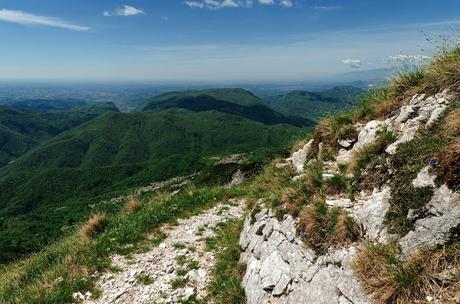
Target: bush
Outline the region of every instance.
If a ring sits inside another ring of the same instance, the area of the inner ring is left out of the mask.
[[[332,208],[327,206],[324,201],[318,201],[313,204],[305,207],[300,213],[299,218],[299,226],[300,234],[306,244],[320,254],[326,253],[331,246],[342,246],[358,239],[360,235],[360,230],[358,225],[340,208]]]

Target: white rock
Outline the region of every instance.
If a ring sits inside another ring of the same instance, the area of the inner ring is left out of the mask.
[[[450,233],[452,229],[460,226],[460,194],[452,192],[447,186],[444,185],[435,190],[434,194],[427,206],[429,216],[415,221],[415,228],[402,238],[399,243],[401,247],[404,256],[409,256],[416,251],[416,248],[423,246],[433,246],[443,244],[450,238]]]
[[[416,188],[429,187],[435,187],[435,183],[436,175],[435,175],[430,172],[430,166],[426,166],[419,172],[416,178],[412,181],[412,185]]]
[[[384,222],[386,214],[388,211],[390,206],[389,202],[391,197],[391,189],[386,186],[380,192],[378,189],[374,189],[374,191],[370,198],[366,200],[361,208],[354,213],[359,222],[363,225],[366,230],[366,235],[369,239],[373,240],[386,241],[387,237],[387,231]]]
[[[335,199],[327,199],[326,197],[326,204],[330,206],[337,207],[346,208],[350,208],[354,206],[353,202],[349,199],[345,198]]]
[[[182,300],[187,300],[195,294],[194,288],[193,288],[190,287],[185,289],[184,294],[182,298]]]
[[[373,144],[377,136],[377,134],[384,126],[384,122],[377,120],[373,120],[369,122],[368,122],[361,132],[359,133],[357,142],[356,143],[353,147],[353,151],[357,151],[368,145]]]
[[[77,292],[72,294],[72,298],[76,301],[83,301],[85,300],[85,296],[80,292]]]
[[[291,157],[287,159],[287,161],[291,161],[294,167],[295,167],[298,173],[303,172],[303,168],[307,160],[307,155],[309,152],[313,143],[313,140],[310,140],[304,147],[293,153]]]
[[[277,251],[274,251],[263,263],[261,267],[260,273],[261,285],[264,290],[273,290],[277,285],[280,281],[280,280],[283,275],[288,275],[290,271],[289,266],[286,262],[284,262],[280,255]]]
[[[353,139],[339,139],[337,142],[340,146],[346,149],[350,148],[353,144],[356,141]]]

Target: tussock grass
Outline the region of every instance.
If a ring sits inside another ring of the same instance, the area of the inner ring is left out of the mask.
[[[337,153],[339,148],[337,140],[342,139],[355,139],[358,133],[353,125],[353,118],[351,113],[345,113],[326,119],[320,122],[315,129],[315,132],[313,136],[313,143],[311,151],[307,157],[310,158],[317,157],[321,161],[325,161],[333,159]],[[322,148],[318,147],[320,143],[322,143]]]
[[[422,91],[434,94],[445,89],[457,94],[460,92],[460,47],[457,46],[449,50],[444,50],[438,56],[424,71],[424,82],[420,86]]]
[[[139,199],[137,198],[130,198],[124,205],[121,210],[124,213],[131,213],[136,211],[140,209],[142,205]]]
[[[399,251],[395,244],[369,244],[362,247],[358,253],[353,263],[354,270],[361,282],[365,292],[372,296],[377,303],[381,304],[394,303],[398,304],[415,303],[425,303],[426,297],[430,296],[439,300],[443,303],[454,303],[454,298],[460,290],[460,248],[458,243],[439,249],[422,249],[406,261],[398,259]]]
[[[96,213],[85,223],[84,223],[80,229],[79,234],[81,238],[86,239],[84,238],[89,239],[94,238],[101,234],[104,230],[107,227],[108,223],[107,215],[104,213]]]
[[[460,189],[460,136],[458,136],[444,149],[435,156],[439,163],[440,167],[437,171],[438,176],[452,189],[456,190]]]
[[[266,198],[270,200],[279,200],[286,188],[292,187],[293,183],[292,179],[295,175],[295,172],[289,168],[275,168],[275,161],[265,167],[259,175],[255,177],[253,181],[250,186],[251,191],[255,197],[262,198]]]
[[[305,207],[300,213],[299,218],[299,226],[300,234],[308,246],[320,254],[326,253],[328,249],[334,246],[342,246],[358,239],[360,235],[360,227],[341,209],[328,207],[322,199],[313,204]]]
[[[460,136],[460,108],[457,108],[450,112],[446,118],[443,126],[442,135],[449,138],[451,137],[453,138],[459,136]]]

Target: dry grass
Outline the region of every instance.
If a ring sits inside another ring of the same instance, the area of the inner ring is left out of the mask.
[[[445,119],[442,132],[443,136],[448,137],[455,137],[460,135],[460,108],[457,108],[450,112],[446,118]]]
[[[353,121],[352,117],[350,113],[346,113],[341,115],[322,120],[315,129],[315,132],[313,136],[313,143],[311,151],[307,157],[310,158],[318,157],[318,160],[325,161],[332,159],[336,156],[339,148],[337,141],[339,139],[353,139],[357,137],[357,133],[356,128],[352,125]],[[320,143],[322,143],[322,149],[318,148]]]
[[[444,89],[447,89],[453,93],[457,94],[460,93],[460,47],[455,47],[453,50],[445,51],[441,54],[425,69],[424,74],[425,72],[424,83],[421,85],[423,92],[436,93]]]
[[[421,250],[407,261],[403,261],[398,258],[399,252],[396,245],[367,245],[361,248],[354,261],[353,267],[366,293],[373,297],[376,303],[381,304],[394,303],[398,304],[417,303],[425,303],[428,296],[438,299],[443,303],[455,303],[454,298],[459,295],[460,287],[460,249],[458,244],[437,250]]]
[[[82,239],[91,239],[97,236],[104,231],[108,223],[106,214],[104,213],[96,213],[85,223],[84,223],[80,229],[79,234]]]
[[[460,136],[456,137],[446,148],[436,155],[436,159],[438,160],[440,166],[437,172],[438,176],[450,187],[453,189],[457,189],[460,188]]]
[[[299,214],[299,225],[300,233],[306,244],[320,254],[326,253],[331,247],[338,246],[343,246],[357,240],[361,234],[359,226],[341,209],[328,207],[323,200],[320,200],[311,205],[305,207]]]
[[[283,193],[280,198],[280,205],[276,208],[284,214],[289,214],[295,217],[299,216],[299,213],[302,208],[308,201],[308,196],[305,192],[298,189],[291,188],[287,188]]]
[[[141,202],[136,198],[130,198],[123,206],[121,211],[126,214],[134,212],[140,209],[142,206]]]

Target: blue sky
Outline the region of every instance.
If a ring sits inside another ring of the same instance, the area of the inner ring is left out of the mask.
[[[17,80],[194,81],[214,82],[237,81],[241,82],[314,80],[349,71],[381,68],[408,61],[421,62],[433,56],[434,43],[426,41],[426,37],[437,39],[438,35],[452,36],[460,26],[460,0],[213,0],[116,0],[2,0],[0,4],[0,80]]]

